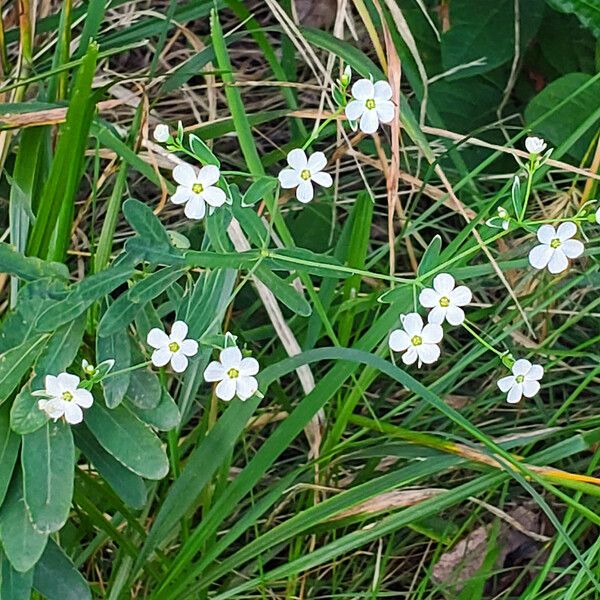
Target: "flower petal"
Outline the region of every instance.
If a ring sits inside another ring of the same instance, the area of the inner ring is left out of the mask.
[[[548,224],[543,224],[537,231],[537,237],[539,241],[543,244],[550,244],[557,236],[556,230],[552,225]]]
[[[545,244],[541,244],[534,247],[530,252],[528,257],[530,265],[536,269],[541,269],[545,268],[552,257],[554,253],[554,249]]]
[[[173,354],[171,358],[171,366],[174,372],[178,373],[182,373],[187,369],[188,365],[188,359],[183,352],[180,351]]]
[[[152,347],[156,349],[169,345],[169,336],[163,331],[157,328],[153,328],[148,332],[147,337],[147,344]]]
[[[50,396],[55,397],[60,397],[63,390],[61,385],[60,385],[57,377],[52,375],[46,375],[44,382],[45,389],[45,393]]]
[[[457,287],[448,294],[448,298],[450,299],[451,303],[460,306],[464,306],[468,304],[472,301],[472,294],[471,290],[466,286],[462,285]]]
[[[236,392],[238,397],[243,401],[248,399],[255,394],[258,388],[258,384],[256,379],[250,375],[246,377],[238,377],[236,381]]]
[[[453,326],[457,326],[463,323],[465,319],[465,314],[462,308],[458,306],[454,305],[450,305],[447,309],[446,315],[446,319],[449,324]]]
[[[439,358],[440,354],[440,348],[435,344],[431,344],[425,343],[416,347],[418,356],[421,362],[425,364],[432,364],[436,362]]]
[[[83,418],[83,412],[80,406],[73,402],[66,402],[64,408],[64,415],[65,419],[69,424],[74,425],[82,422]]]
[[[427,308],[431,308],[435,307],[439,305],[440,294],[431,288],[425,288],[420,292],[419,297],[419,302],[423,307]]]
[[[179,320],[174,322],[172,327],[169,341],[180,343],[186,338],[188,331],[188,325],[183,321]]]
[[[190,188],[197,182],[196,173],[195,169],[190,165],[186,163],[182,163],[177,165],[173,170],[172,175],[174,180],[179,184],[188,188]]]
[[[242,354],[240,350],[237,346],[234,346],[223,349],[220,353],[220,361],[225,369],[234,368],[239,369],[242,359]]]
[[[355,82],[352,87],[351,91],[354,98],[365,101],[369,99],[373,99],[375,96],[375,91],[374,84],[370,80],[366,79],[360,79]]]
[[[215,207],[219,207],[225,204],[227,198],[225,193],[222,189],[215,186],[209,186],[202,192],[201,196],[204,201],[211,206]]]
[[[423,329],[423,321],[421,316],[417,313],[409,313],[400,318],[404,329],[409,336],[420,335]]]
[[[330,174],[323,171],[319,171],[311,175],[311,180],[316,183],[323,187],[328,188],[333,184],[333,180]]]
[[[379,125],[379,119],[377,115],[377,111],[374,109],[368,109],[363,112],[360,120],[359,127],[361,131],[367,134],[371,134],[375,132]]]
[[[230,378],[226,378],[219,382],[219,383],[216,387],[215,392],[218,398],[225,401],[229,401],[235,396],[236,390],[236,381]]]
[[[404,364],[409,365],[411,365],[415,363],[418,357],[418,355],[417,351],[415,347],[411,346],[402,356],[402,360]]]
[[[381,101],[377,101],[375,110],[376,110],[378,117],[380,122],[386,123],[390,123],[394,119],[395,115],[395,106],[392,102],[385,100]]]
[[[305,151],[300,148],[297,148],[290,151],[287,156],[287,161],[290,167],[298,171],[301,171],[307,168],[308,164],[308,160]]]
[[[528,398],[532,398],[539,392],[540,388],[540,382],[533,380],[525,380],[522,385],[522,391],[524,396]]]
[[[166,365],[170,361],[172,354],[168,348],[169,347],[162,347],[157,349],[152,353],[151,360],[153,365],[157,367],[162,367]]]
[[[443,330],[441,326],[437,324],[429,323],[423,327],[421,335],[424,344],[437,344],[441,342],[443,338]]]
[[[561,247],[555,250],[548,264],[548,268],[549,272],[553,274],[557,274],[562,272],[568,268],[568,260],[566,256]]]
[[[526,359],[519,359],[515,361],[512,367],[512,371],[513,375],[518,376],[520,375],[523,376],[527,375],[532,367],[532,365],[530,361]]]
[[[410,337],[404,330],[397,329],[392,331],[389,337],[389,347],[394,351],[399,352],[403,351],[407,349],[411,346]]]
[[[310,180],[306,181],[303,180],[298,187],[296,192],[296,196],[299,201],[303,203],[308,203],[313,199],[314,195],[314,191],[313,186]]]
[[[573,259],[578,257],[582,255],[585,249],[584,244],[579,240],[574,239],[570,239],[561,243],[560,250],[569,258]]]
[[[527,375],[527,379],[530,380],[539,380],[543,378],[544,373],[544,369],[541,365],[533,364]]]
[[[64,372],[57,375],[57,382],[63,391],[71,391],[76,390],[80,382],[80,378],[78,376]]]
[[[259,363],[255,358],[251,357],[247,357],[242,359],[240,363],[239,370],[240,375],[245,377],[252,376],[257,374],[259,370]]]
[[[515,377],[511,375],[502,378],[497,381],[497,385],[501,391],[505,393],[509,391],[515,384]]]
[[[442,296],[447,296],[451,293],[455,286],[455,280],[453,276],[447,273],[441,273],[436,276],[433,281],[433,286],[436,291]]]
[[[286,168],[279,172],[278,177],[280,184],[283,189],[291,189],[296,187],[303,181],[300,176],[299,172],[294,169],[290,168]]]
[[[199,220],[205,217],[206,209],[205,201],[200,196],[194,195],[188,202],[185,206],[184,212],[185,216],[190,219]]]
[[[219,180],[220,176],[220,172],[219,168],[215,165],[204,165],[200,170],[198,174],[197,179],[204,187],[212,186]]]
[[[358,120],[366,109],[364,101],[357,100],[353,100],[348,103],[345,109],[345,113],[348,120],[354,121]]]
[[[42,410],[51,418],[56,420],[64,415],[66,406],[68,403],[62,400],[56,398],[48,401],[41,401],[38,403],[38,407]],[[44,402],[44,406],[42,409],[40,403]]]
[[[172,195],[170,199],[172,203],[179,205],[180,204],[185,204],[193,195],[190,188],[183,186],[179,185],[176,190],[176,192]]]
[[[185,355],[190,357],[196,355],[198,351],[198,341],[190,339],[186,339],[181,342],[180,347],[181,352]]]
[[[75,391],[73,401],[78,405],[84,408],[88,408],[92,405],[94,400],[93,396],[90,391],[85,389],[80,388]]]
[[[448,308],[445,308],[438,305],[431,310],[428,315],[428,321],[430,324],[441,325],[444,321],[446,319],[447,313]]]
[[[379,100],[389,101],[392,97],[392,89],[387,80],[381,80],[374,83],[374,99]]]
[[[308,159],[307,166],[309,170],[313,173],[320,171],[326,166],[327,162],[326,155],[322,152],[314,152]]]
[[[211,382],[220,381],[226,378],[226,369],[220,362],[216,361],[211,361],[204,371],[203,377],[206,382]]]
[[[522,385],[516,383],[511,388],[508,393],[507,398],[507,402],[511,404],[517,403],[521,400],[522,396]]]
[[[556,231],[556,236],[563,242],[575,236],[577,232],[577,227],[575,223],[570,221],[560,223]]]

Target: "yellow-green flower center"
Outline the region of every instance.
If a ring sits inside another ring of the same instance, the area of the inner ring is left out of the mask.
[[[526,378],[522,375],[517,375],[515,379],[517,383],[522,383],[525,379]]]
[[[176,342],[170,342],[168,346],[169,350],[173,353],[177,352],[180,348],[180,345]]]
[[[310,179],[311,175],[311,174],[310,170],[306,169],[305,169],[301,171],[300,176],[302,179],[306,181]]]
[[[439,303],[441,307],[447,307],[450,305],[450,301],[448,297],[444,296],[443,296],[439,299]]]
[[[192,188],[191,188],[194,193],[199,194],[203,192],[204,188],[202,184],[200,183],[196,183],[192,185]]]
[[[230,368],[227,372],[228,377],[231,379],[236,379],[239,375],[239,370],[235,368]]]
[[[367,99],[365,103],[366,108],[371,110],[374,109],[375,109],[376,105],[375,100],[373,99]]]
[[[64,391],[62,394],[62,399],[65,401],[69,402],[73,400],[73,395],[72,393],[68,391]]]
[[[416,335],[411,338],[411,342],[413,346],[417,346],[422,345],[423,341],[421,337],[417,335]]]
[[[554,238],[550,243],[551,248],[556,249],[561,246],[561,240],[558,238]]]

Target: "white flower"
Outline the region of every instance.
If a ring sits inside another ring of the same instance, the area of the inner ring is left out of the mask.
[[[434,324],[430,323],[424,326],[421,316],[417,313],[411,313],[401,316],[403,328],[392,331],[389,340],[389,345],[392,350],[398,352],[405,351],[402,357],[402,361],[407,365],[412,365],[418,358],[418,366],[420,367],[422,363],[431,364],[435,362],[440,356],[440,349],[437,344],[441,342],[443,335],[442,327],[438,324]]]
[[[169,139],[170,135],[169,127],[165,124],[159,124],[154,128],[153,136],[156,141],[160,143],[164,143]]]
[[[533,136],[528,136],[525,141],[525,146],[527,150],[530,154],[540,154],[545,150],[547,146],[546,142],[542,138]]]
[[[387,81],[378,81],[374,83],[366,79],[360,79],[352,87],[352,96],[355,98],[347,104],[345,111],[346,117],[351,121],[356,121],[360,119],[359,126],[361,131],[368,134],[374,133],[378,128],[380,122],[388,123],[393,120],[395,113],[395,107],[392,101],[391,103],[392,91],[391,87]]]
[[[316,152],[308,158],[303,149],[296,148],[289,152],[287,159],[290,168],[283,169],[279,174],[278,178],[283,189],[297,188],[296,192],[296,196],[299,201],[305,203],[309,202],[314,198],[313,182],[327,188],[331,186],[333,182],[331,176],[327,173],[323,171],[327,163],[325,155],[321,152]]]
[[[506,231],[508,229],[510,221],[509,217],[509,213],[504,208],[500,207],[498,207],[497,212],[498,212],[498,216],[501,220],[501,223],[502,229]]]
[[[544,368],[540,365],[534,365],[529,361],[525,359],[520,359],[515,361],[512,367],[512,375],[501,378],[497,383],[499,389],[503,392],[508,392],[507,398],[507,402],[512,404],[520,401],[523,396],[530,398],[536,395],[540,389],[540,381],[544,374]]]
[[[542,269],[547,267],[550,273],[556,274],[561,272],[568,268],[568,259],[578,258],[584,251],[584,246],[582,242],[571,238],[577,233],[577,227],[575,223],[568,221],[560,224],[556,230],[551,224],[545,224],[540,227],[537,232],[537,237],[540,243],[531,250],[529,254],[529,261],[532,266],[537,269]]]
[[[160,329],[156,328],[151,329],[147,336],[147,342],[154,350],[151,359],[154,366],[159,367],[165,366],[170,362],[173,370],[178,373],[184,372],[188,365],[188,357],[194,356],[198,351],[198,343],[194,340],[185,338],[188,332],[188,327],[186,323],[182,321],[176,321],[171,328],[171,334],[168,335]]]
[[[192,166],[184,162],[173,169],[173,177],[178,184],[175,194],[170,199],[175,204],[185,204],[184,214],[191,219],[201,219],[205,216],[206,204],[212,207],[221,207],[226,201],[226,196],[224,191],[214,185],[220,179],[220,172],[218,167],[214,165],[206,165],[197,172]]]
[[[472,295],[471,291],[468,287],[463,285],[456,287],[454,278],[450,274],[443,273],[436,276],[433,281],[433,288],[427,288],[422,290],[419,296],[419,302],[423,307],[433,309],[429,312],[428,319],[429,323],[441,325],[445,320],[453,326],[461,325],[466,317],[461,307],[470,303],[472,299]]]
[[[47,375],[44,381],[45,389],[32,392],[33,396],[41,396],[45,399],[38,400],[38,408],[44,412],[55,421],[64,416],[67,423],[72,424],[79,424],[83,419],[83,413],[82,408],[89,408],[93,403],[93,397],[90,391],[78,387],[81,379],[75,375],[64,372],[57,376]]]
[[[255,375],[259,372],[259,365],[256,359],[249,357],[243,358],[241,352],[237,346],[224,348],[220,353],[218,361],[213,361],[209,364],[204,372],[204,378],[206,382],[219,382],[215,391],[218,398],[225,401],[230,401],[236,394],[243,402],[257,393],[258,385]]]

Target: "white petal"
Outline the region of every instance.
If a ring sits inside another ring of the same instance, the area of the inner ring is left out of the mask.
[[[389,101],[386,100],[382,101],[377,101],[375,110],[376,110],[378,117],[380,122],[386,123],[390,123],[394,119],[395,115],[395,105]]]
[[[244,401],[248,399],[255,394],[258,388],[257,380],[251,376],[246,377],[238,377],[236,383],[236,391],[237,395],[240,399]]]
[[[173,370],[177,373],[182,373],[187,369],[188,363],[188,359],[183,352],[180,351],[173,354],[171,358],[171,366]]]
[[[389,101],[392,97],[392,89],[388,81],[381,80],[374,83],[374,99],[379,100]]]
[[[43,410],[49,417],[55,420],[63,416],[66,406],[68,403],[62,400],[58,399],[51,399],[53,400],[46,401]],[[40,407],[40,403],[38,403],[38,407]]]
[[[170,199],[172,203],[177,204],[177,205],[186,203],[193,195],[190,188],[183,186],[179,185],[176,190],[176,192],[172,195]]]
[[[168,348],[169,347],[162,347],[155,350],[152,354],[151,360],[153,365],[157,367],[162,367],[166,365],[170,361],[172,354]]]
[[[64,372],[57,375],[57,384],[61,387],[63,391],[74,391],[78,386],[80,382],[80,377]]]
[[[63,391],[62,387],[59,383],[57,377],[52,375],[46,375],[44,382],[45,388],[45,393],[50,396],[56,397],[60,397]]]
[[[203,199],[199,195],[194,195],[188,202],[185,206],[184,213],[189,219],[199,220],[204,218],[206,210],[206,205]]]
[[[562,272],[568,268],[568,260],[561,247],[555,250],[548,264],[548,268],[549,272],[553,274],[557,274]]]
[[[373,99],[375,96],[375,91],[373,83],[367,79],[360,79],[353,84],[351,91],[354,98],[365,101],[369,99]]]
[[[215,207],[219,207],[225,204],[227,198],[225,192],[221,189],[215,186],[208,187],[202,192],[201,196],[204,201],[211,206]]]
[[[240,363],[239,370],[240,375],[245,377],[252,376],[257,374],[259,370],[259,363],[255,358],[247,357],[242,359]]]
[[[550,245],[541,244],[536,246],[530,251],[528,259],[531,266],[537,269],[541,269],[545,268],[552,257],[554,253],[554,249],[549,246]]]
[[[421,317],[418,313],[409,313],[401,317],[402,324],[405,331],[407,332],[409,336],[420,335],[423,329],[423,321]]]
[[[155,349],[169,345],[169,336],[163,331],[157,328],[153,328],[148,332],[147,337],[147,344]]]
[[[455,286],[455,280],[452,275],[445,273],[441,273],[436,276],[433,281],[433,286],[436,291],[442,296],[448,296]]]
[[[368,109],[363,112],[360,120],[359,127],[361,131],[367,134],[371,134],[375,132],[379,125],[379,121],[376,109]]]
[[[500,390],[505,393],[515,385],[515,377],[511,375],[510,376],[506,376],[498,380],[497,384]]]
[[[532,398],[539,392],[540,388],[540,383],[537,381],[525,380],[522,385],[522,391],[524,396],[528,398]]]
[[[310,180],[306,181],[303,180],[299,185],[296,192],[296,196],[299,201],[303,203],[308,203],[313,199],[314,195],[314,191],[313,186]]]
[[[423,307],[428,308],[432,308],[440,305],[439,304],[440,294],[431,288],[425,288],[420,292],[419,297],[419,302]]]
[[[296,187],[303,181],[300,176],[299,172],[294,169],[290,168],[286,168],[279,173],[278,177],[280,184],[283,189],[291,189]]]
[[[441,326],[437,324],[428,323],[424,327],[421,334],[422,339],[425,344],[436,344],[440,343],[443,337],[443,330]]]
[[[188,325],[183,321],[179,320],[174,322],[172,327],[169,341],[180,343],[186,338],[188,331]]]
[[[556,230],[552,225],[548,224],[543,224],[538,230],[536,235],[539,241],[543,244],[550,244],[557,236]]]
[[[448,308],[437,305],[431,310],[428,315],[428,321],[430,324],[441,325],[444,321],[446,319],[447,313]]]
[[[465,319],[465,314],[462,308],[454,305],[450,305],[447,309],[446,316],[447,321],[450,325],[457,326],[463,323]]]
[[[153,136],[156,141],[160,143],[166,142],[170,136],[169,126],[165,124],[158,124],[155,128],[153,132]]]
[[[216,387],[215,391],[218,398],[225,401],[229,401],[235,396],[236,390],[236,381],[230,378],[226,378],[219,383]]]
[[[345,113],[348,120],[354,121],[358,120],[361,116],[363,112],[367,110],[364,101],[357,100],[353,100],[348,103],[345,109]]]
[[[543,378],[544,372],[544,368],[540,365],[534,364],[531,368],[527,374],[527,379],[530,380],[539,380]]]
[[[394,351],[399,352],[405,350],[411,346],[410,337],[404,330],[397,329],[392,331],[389,338],[389,347]]]
[[[226,378],[226,369],[220,362],[216,361],[211,361],[205,370],[203,375],[206,382],[211,382],[220,381]]]
[[[191,188],[197,181],[195,169],[190,165],[186,163],[176,165],[172,172],[173,178],[177,183],[186,187]]]
[[[319,171],[311,175],[311,180],[316,183],[323,187],[328,188],[333,184],[333,180],[330,174],[323,171]]]
[[[521,400],[522,394],[522,384],[515,384],[509,391],[507,397],[507,402],[511,404],[517,403]]]
[[[561,243],[560,249],[567,257],[572,259],[578,257],[582,255],[585,249],[584,244],[579,240],[574,239],[570,239]]]
[[[305,151],[299,148],[297,148],[290,151],[287,156],[287,159],[289,166],[298,171],[301,171],[307,168],[308,164],[308,160]]]
[[[64,408],[64,416],[67,423],[74,425],[82,422],[83,418],[83,412],[81,408],[76,403],[72,402],[66,402]]]
[[[198,342],[191,339],[187,339],[182,341],[180,345],[180,349],[183,354],[187,356],[193,356],[197,354],[198,350]]]
[[[560,224],[557,229],[556,236],[563,242],[575,236],[577,232],[577,225],[573,222],[568,221]]]
[[[234,346],[223,349],[220,353],[220,361],[225,369],[234,368],[239,369],[242,359],[242,354],[240,350],[237,346]]]
[[[513,375],[517,376],[521,375],[523,376],[527,375],[532,367],[532,365],[530,361],[526,359],[517,359],[513,365],[512,370]]]
[[[415,363],[418,357],[418,355],[417,351],[415,347],[411,346],[402,356],[402,360],[404,364],[409,365],[411,365]]]
[[[326,155],[322,152],[314,152],[308,159],[307,166],[309,170],[313,173],[323,170],[327,163]]]
[[[425,364],[432,364],[438,360],[440,355],[440,348],[435,344],[429,344],[425,343],[416,347],[418,356],[421,362]]]
[[[218,167],[214,165],[206,165],[201,168],[198,174],[197,179],[202,185],[204,187],[212,186],[219,180],[220,176],[220,171]]]
[[[73,401],[78,405],[84,408],[88,408],[92,405],[94,400],[91,392],[85,389],[80,388],[75,391]]]
[[[464,306],[468,304],[472,301],[472,291],[466,286],[462,285],[457,287],[448,294],[448,298],[450,299],[451,303],[460,306]]]

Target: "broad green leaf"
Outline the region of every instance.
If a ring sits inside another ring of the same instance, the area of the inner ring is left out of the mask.
[[[565,13],[570,13],[576,15],[583,25],[589,28],[596,38],[600,38],[600,4],[593,0],[547,0],[548,4],[558,11]]]
[[[29,571],[37,562],[43,552],[47,542],[48,536],[40,533],[34,529],[27,512],[23,496],[21,476],[19,472],[11,483],[6,499],[0,510],[0,541],[7,557],[14,569],[22,573]]]
[[[20,443],[20,438],[10,430],[10,418],[9,405],[0,407],[0,506],[1,506],[12,478],[13,472],[15,466]]]
[[[3,241],[0,245],[0,272],[8,273],[16,276],[26,281],[32,281],[44,278],[55,278],[66,281],[69,277],[69,272],[67,267],[61,263],[47,261],[34,257],[28,257],[16,251],[13,247]]]
[[[46,342],[48,336],[40,334],[35,337],[27,339],[20,345],[0,355],[0,404],[7,400],[10,395],[18,385],[29,369]]]
[[[418,267],[418,275],[423,276],[437,266],[442,244],[442,240],[440,235],[435,235],[432,239],[424,252]]]
[[[141,420],[155,428],[162,431],[169,431],[180,425],[181,416],[178,407],[171,396],[166,390],[162,390],[162,394],[159,404],[155,407],[151,409],[142,409],[132,404],[131,409]]]
[[[129,337],[126,330],[104,337],[98,336],[96,340],[96,355],[98,363],[111,358],[115,361],[112,371],[108,377],[103,378],[101,383],[106,403],[109,408],[113,408],[118,405],[122,401],[129,386],[131,373],[132,372],[128,371],[116,374],[117,372],[128,369],[131,365],[131,354]]]
[[[273,293],[277,298],[280,301],[295,313],[301,316],[310,316],[312,310],[310,305],[302,295],[290,284],[280,278],[267,268],[261,265],[255,272],[256,277],[262,281]]]
[[[157,246],[168,248],[170,247],[169,237],[165,228],[150,207],[138,200],[131,198],[123,202],[123,213],[129,224],[141,237],[150,240]]]
[[[272,193],[278,183],[276,179],[272,177],[268,177],[261,177],[255,180],[245,192],[241,200],[241,207],[249,207],[264,199],[265,196]]]
[[[19,393],[16,397],[11,408],[10,417],[10,425],[12,430],[16,433],[22,435],[26,435],[35,431],[42,427],[48,420],[46,414],[38,408],[38,403],[40,398],[32,395],[30,386],[26,385]]]
[[[54,422],[49,422],[43,427],[32,433],[23,436],[21,460],[22,465],[24,500],[34,528],[41,533],[52,533],[61,529],[67,520],[72,499],[75,461],[74,443],[70,426],[61,420]]]
[[[118,461],[133,472],[147,479],[161,479],[168,473],[169,465],[167,457],[160,440],[151,430],[130,411],[122,405],[110,410],[101,405],[99,401],[94,403],[91,408],[86,411],[86,424],[102,447]]]
[[[72,562],[54,540],[50,539],[42,555],[33,572],[33,587],[48,600],[91,600],[92,596],[88,584]]]
[[[13,600],[30,600],[31,596],[31,590],[33,578],[33,569],[22,573],[15,570],[0,548],[0,599]]]
[[[220,167],[220,162],[204,141],[194,134],[189,134],[189,142],[191,151],[198,157],[203,164],[211,164]]]
[[[146,409],[152,409],[156,407],[160,401],[161,395],[161,387],[160,382],[156,374],[149,369],[142,368],[131,371],[129,385],[127,390],[125,396],[130,402],[139,408]]]
[[[184,266],[186,263],[183,255],[181,251],[171,246],[162,245],[146,237],[135,236],[128,239],[125,244],[125,251],[130,255],[141,261],[146,261],[155,265],[163,265]]]
[[[121,499],[129,506],[136,509],[140,509],[144,507],[147,497],[146,486],[143,479],[126,468],[102,447],[98,443],[87,427],[83,425],[74,429],[74,433],[77,446],[92,463],[99,473]]]

